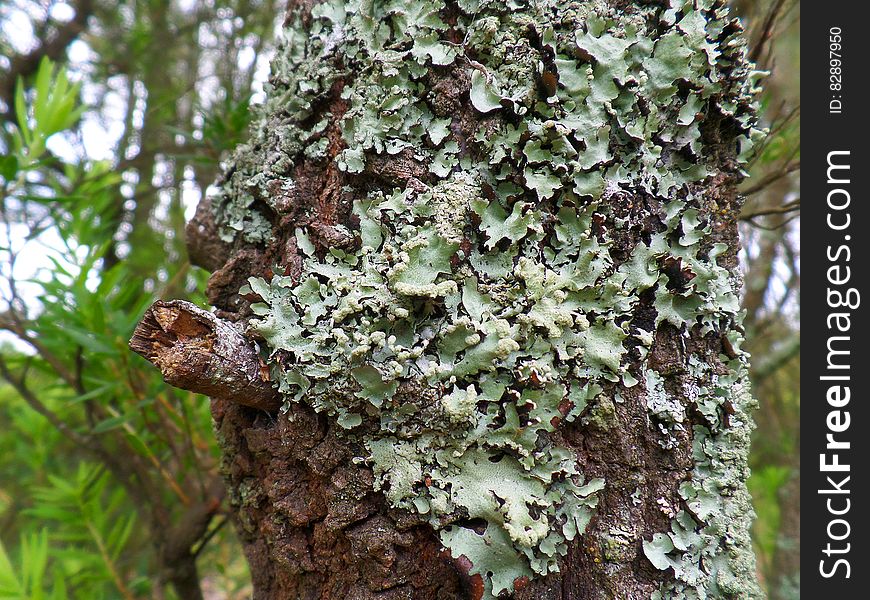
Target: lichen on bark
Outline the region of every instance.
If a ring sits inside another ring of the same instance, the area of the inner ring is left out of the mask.
[[[378,514],[397,512],[417,536],[428,526],[485,596],[617,598],[752,598],[758,595],[747,529],[750,512],[745,486],[750,407],[739,330],[735,221],[740,164],[754,137],[754,72],[746,59],[739,26],[720,1],[653,3],[411,0],[402,2],[332,1],[291,9],[252,140],[236,152],[210,209],[219,237],[233,248],[229,255],[255,258],[246,265],[232,259],[210,282],[210,296],[226,315],[243,321],[263,343],[285,404],[278,428],[294,444],[293,421],[311,409],[329,418],[329,444],[344,445],[356,481],[364,480],[387,503]],[[252,546],[283,509],[262,507],[276,498],[257,482],[257,467],[236,464],[227,467],[239,514]],[[237,432],[222,440],[230,462],[243,453]],[[299,564],[268,569],[293,573],[318,569]],[[241,494],[243,481],[260,491]]]

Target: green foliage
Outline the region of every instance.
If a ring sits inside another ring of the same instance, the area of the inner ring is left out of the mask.
[[[215,167],[225,152],[233,149],[247,137],[253,114],[250,109],[251,95],[247,94],[238,99],[226,95],[221,102],[203,114],[203,123],[200,131],[196,132],[173,127],[171,130],[183,137],[191,147],[189,151],[178,157],[209,167]]]
[[[62,163],[47,153],[46,140],[74,125],[85,108],[77,104],[78,86],[70,85],[65,72],[44,59],[36,76],[34,92],[27,95],[20,81],[16,95],[18,122],[7,149],[17,168],[15,174],[3,182],[3,205],[8,224],[9,210],[16,205],[24,218],[33,213],[40,215],[40,224],[29,229],[33,240],[49,229],[57,238],[47,256],[52,264],[29,281],[11,283],[12,297],[3,324],[33,351],[21,353],[3,349],[2,374],[13,386],[4,388],[2,408],[13,427],[3,440],[11,446],[3,461],[19,473],[8,492],[23,496],[6,510],[18,509],[16,529],[21,534],[17,567],[4,560],[4,578],[9,579],[12,598],[87,598],[134,597],[132,589],[147,590],[148,584],[129,577],[130,564],[119,564],[123,552],[139,552],[143,542],[141,527],[137,530],[135,505],[125,488],[132,474],[116,470],[114,478],[106,468],[74,459],[84,453],[134,451],[155,461],[167,452],[167,441],[145,425],[148,417],[143,411],[151,402],[137,388],[147,381],[156,388],[153,375],[138,383],[127,356],[126,339],[151,298],[121,262],[107,269],[105,262],[113,240],[113,220],[120,176],[104,162]],[[25,304],[17,289],[22,284],[38,289],[38,306]],[[3,250],[14,265],[22,253],[8,233]],[[201,414],[196,429],[207,431],[207,415]],[[108,440],[104,435],[117,428],[124,432]],[[13,402],[12,387],[21,400]]]
[[[36,487],[31,494],[35,505],[24,513],[47,526],[54,542],[52,549],[53,570],[78,597],[83,597],[82,590],[87,590],[87,595],[92,598],[111,597],[118,593],[127,598],[133,596],[123,582],[119,560],[130,539],[136,520],[135,513],[130,512],[125,492],[121,487],[110,488],[111,476],[101,465],[80,463],[74,480],[70,481],[56,476],[48,476],[49,485]]]
[[[13,135],[14,145],[10,156],[18,155],[18,167],[24,169],[41,158],[46,149],[46,141],[50,136],[68,129],[74,125],[86,108],[77,104],[80,84],[71,84],[63,67],[59,68],[55,74],[54,64],[45,56],[41,62],[35,78],[31,103],[26,102],[23,81],[19,78],[15,98],[15,110],[18,128]],[[13,172],[10,170],[3,173],[7,180],[14,178]],[[6,178],[6,173],[12,176]]]
[[[756,523],[755,542],[762,557],[772,556],[775,554],[780,524],[780,517],[781,509],[778,496],[781,489],[791,475],[791,471],[788,467],[776,465],[767,465],[754,469],[748,484],[755,503],[758,518]]]
[[[49,543],[47,531],[43,530],[41,532],[23,536],[19,545],[19,554],[16,567],[14,566],[0,541],[0,597],[4,600],[63,600],[68,598],[66,586],[61,573],[56,573],[49,587],[44,587],[49,565]]]
[[[5,424],[0,439],[0,535],[4,549],[0,565],[3,598],[173,598],[173,565],[156,549],[186,527],[189,513],[216,503],[217,456],[206,399],[167,388],[150,364],[130,353],[126,343],[143,310],[158,296],[186,297],[199,302],[207,274],[191,268],[183,248],[184,204],[191,189],[203,192],[214,180],[222,154],[246,136],[255,64],[243,67],[238,53],[263,50],[277,13],[274,2],[254,0],[189,8],[144,2],[122,7],[97,1],[85,28],[98,30],[100,35],[82,35],[77,45],[88,50],[87,62],[59,66],[46,59],[12,83],[0,136],[0,353],[0,420]],[[203,575],[234,597],[241,597],[249,584],[246,564],[219,508],[207,529],[182,542],[199,562]],[[6,32],[13,18],[29,18],[48,38],[31,40],[35,54],[64,22],[36,23],[41,13],[23,2],[0,15]],[[112,143],[109,160],[92,160],[87,152]],[[210,37],[213,49],[204,49],[201,38]],[[212,73],[205,83],[195,80],[200,73]]]

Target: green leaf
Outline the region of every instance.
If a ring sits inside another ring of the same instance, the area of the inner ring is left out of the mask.
[[[98,423],[93,427],[92,432],[97,434],[106,432],[120,427],[129,420],[127,415],[119,415],[104,420]]]
[[[64,328],[64,333],[88,351],[95,353],[106,354],[112,354],[116,352],[115,347],[103,340],[93,332],[78,329],[67,323]]]
[[[0,156],[0,174],[8,183],[15,179],[18,171],[18,158],[12,154]]]
[[[30,146],[32,139],[32,134],[29,125],[25,99],[23,78],[19,76],[16,87],[15,100],[15,110],[18,127],[21,133],[25,145]]]
[[[153,454],[148,448],[144,441],[142,441],[138,435],[131,435],[128,433],[124,436],[137,453],[141,456],[147,457],[153,455]]]
[[[26,599],[25,591],[21,582],[18,578],[17,572],[12,565],[2,541],[0,541],[0,598],[7,599]]]
[[[112,381],[110,382],[105,382],[101,385],[85,393],[75,396],[69,400],[70,405],[82,402],[105,395],[106,396],[110,396],[121,387],[121,383],[117,381]]]

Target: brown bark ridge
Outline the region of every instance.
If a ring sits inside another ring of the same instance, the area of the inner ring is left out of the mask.
[[[604,480],[591,521],[576,537],[568,536],[556,572],[512,578],[502,595],[524,600],[631,600],[697,597],[696,583],[707,598],[757,599],[747,532],[751,513],[745,488],[749,400],[738,392],[716,396],[713,389],[731,386],[739,353],[736,312],[717,304],[736,297],[740,166],[736,142],[752,128],[746,59],[735,39],[741,27],[726,17],[723,2],[706,0],[674,10],[649,2],[487,3],[414,0],[405,7],[292,1],[285,24],[291,34],[273,64],[270,93],[251,141],[234,155],[217,194],[188,230],[192,258],[213,272],[207,290],[215,315],[178,303],[159,303],[148,313],[130,346],[160,367],[168,382],[209,394],[233,514],[251,569],[256,599],[432,599],[490,597],[499,573],[485,572],[465,552],[453,557],[442,545],[445,528],[483,535],[488,522],[460,510],[429,517],[387,499],[391,490],[372,461],[371,441],[384,441],[378,410],[364,407],[342,426],[336,406],[359,390],[343,388],[349,376],[325,359],[311,377],[321,377],[317,394],[299,390],[310,383],[302,372],[324,338],[304,328],[338,310],[335,303],[301,311],[301,294],[319,297],[333,282],[310,273],[329,258],[355,256],[360,262],[385,236],[399,239],[415,222],[387,222],[424,195],[434,206],[428,222],[456,248],[446,264],[431,256],[420,278],[389,289],[405,313],[391,313],[392,320],[443,315],[453,274],[470,272],[506,298],[534,278],[489,275],[468,257],[515,253],[529,264],[577,241],[558,229],[562,215],[587,218],[576,237],[588,240],[603,265],[585,286],[587,298],[621,285],[629,298],[618,310],[601,305],[571,316],[579,334],[597,320],[624,341],[606,378],[579,357],[577,383],[596,382],[602,389],[572,416],[568,398],[536,428],[529,453],[567,449],[584,481]],[[528,388],[547,386],[546,370],[523,376],[507,358],[520,343],[504,338],[499,355],[512,386],[490,404],[494,430],[507,420],[504,404],[521,408],[513,434],[521,439],[537,406],[517,401]],[[383,405],[421,408],[424,429],[434,431],[443,387],[404,375]],[[280,399],[259,370],[259,357],[248,339],[260,341],[281,384]],[[566,323],[535,329],[526,314],[524,344],[557,337]],[[377,196],[386,207],[374,223],[361,221],[360,200]],[[508,457],[523,442],[483,440],[498,460]],[[473,200],[503,212],[504,224],[457,195],[478,185]],[[371,356],[374,337],[358,336],[358,358]],[[420,476],[413,484],[423,497],[436,477]],[[341,332],[342,317],[331,322],[334,339],[356,339]],[[401,253],[386,242],[380,250],[389,262]],[[530,311],[523,298],[502,313]],[[251,277],[261,279],[255,294],[242,288]],[[671,403],[656,413],[653,393]],[[548,507],[527,507],[531,520]],[[569,371],[552,354],[541,359]],[[521,555],[502,545],[509,562]],[[494,514],[507,499],[492,497]]]

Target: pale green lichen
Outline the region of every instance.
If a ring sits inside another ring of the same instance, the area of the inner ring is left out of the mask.
[[[415,511],[435,527],[454,556],[465,555],[484,580],[487,598],[512,589],[516,578],[555,572],[569,542],[585,529],[604,481],[585,481],[570,452],[551,441],[559,422],[576,420],[591,403],[584,424],[606,428],[622,395],[604,395],[600,383],[645,384],[651,421],[661,426],[664,447],[686,416],[653,369],[631,374],[624,368],[629,340],[643,359],[653,346],[652,332],[629,326],[642,292],[654,289],[655,326],[668,321],[680,330],[729,331],[739,318],[735,280],[716,262],[724,246],[703,244],[711,232],[705,202],[692,191],[708,174],[699,122],[708,113],[728,114],[745,148],[753,137],[753,76],[737,33],[720,1],[672,2],[616,11],[603,2],[461,0],[449,26],[432,0],[351,1],[315,5],[307,32],[300,22],[291,23],[273,66],[268,102],[249,146],[241,148],[214,209],[223,236],[258,243],[269,239],[271,229],[256,202],[280,211],[277,197],[293,193],[292,166],[309,158],[329,160],[322,135],[327,122],[314,108],[340,78],[347,109],[339,123],[345,146],[334,161],[349,176],[364,171],[372,157],[409,153],[435,177],[402,189],[350,189],[361,248],[317,254],[304,227],[294,239],[302,254],[301,276],[250,280],[250,290],[261,297],[251,326],[268,344],[280,390],[289,401],[304,402],[335,417],[351,436],[360,427],[379,489],[393,506]],[[753,596],[745,524],[730,522],[732,514],[748,514],[744,488],[747,396],[730,396],[740,426],[725,427],[718,420],[723,399],[744,381],[736,363],[716,388],[694,390],[694,402],[711,423],[695,429],[695,472],[682,491],[695,516],[677,513],[672,530],[644,543],[645,554],[658,569],[673,569],[678,583],[658,591],[660,597],[713,598]],[[452,135],[453,119],[434,110],[426,74],[449,65],[469,70],[470,103],[483,119],[473,141]],[[622,262],[613,260],[614,237],[595,227],[596,216],[632,229],[630,199],[644,197],[661,222]],[[672,286],[662,261],[677,261],[694,276],[682,286]],[[487,523],[482,534],[467,524],[478,519]],[[614,537],[611,553],[621,554],[623,543]]]
[[[653,596],[653,600],[702,600],[708,598],[762,598],[761,594],[754,582],[755,561],[747,549],[751,545],[746,520],[753,515],[751,500],[744,484],[749,473],[746,454],[751,428],[750,410],[756,405],[748,390],[745,355],[741,353],[737,358],[728,361],[729,373],[725,375],[715,374],[710,367],[697,361],[690,361],[692,377],[710,384],[700,389],[695,404],[708,409],[704,414],[708,424],[695,426],[693,448],[694,467],[691,477],[680,486],[680,495],[688,507],[677,514],[671,524],[671,531],[657,534],[643,544],[644,553],[658,569],[674,571],[676,582],[662,586]],[[727,401],[728,408],[721,410]]]

